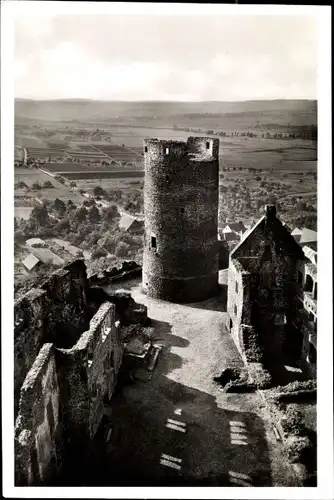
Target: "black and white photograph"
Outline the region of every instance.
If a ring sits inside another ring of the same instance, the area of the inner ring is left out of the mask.
[[[3,476],[8,497],[58,496],[60,490],[80,497],[141,498],[333,498],[333,376],[331,161],[330,7],[267,5],[12,1],[2,2],[1,150],[2,206],[2,281],[3,312],[2,345]]]

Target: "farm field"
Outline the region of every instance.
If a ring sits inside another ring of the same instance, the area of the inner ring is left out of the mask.
[[[64,176],[69,180],[90,179],[116,179],[139,178],[144,178],[144,171],[142,170],[130,171],[132,170],[115,170],[113,171],[109,170],[105,171],[89,170],[84,171],[70,172],[59,172],[59,174]]]
[[[57,198],[61,199],[66,202],[70,199],[75,203],[79,203],[82,201],[82,197],[79,192],[74,191],[67,186],[60,183],[55,180],[49,175],[36,169],[15,168],[14,183],[24,182],[27,185],[28,189],[19,189],[15,188],[14,193],[14,206],[19,205],[20,209],[30,207],[32,200],[36,198],[41,199],[46,199],[53,201]],[[53,188],[45,188],[43,187],[39,190],[31,190],[34,183],[38,183],[42,186],[47,181],[53,185]],[[29,210],[20,210],[20,213],[27,214]],[[22,199],[24,199],[25,205],[22,205]],[[33,202],[32,206],[36,204]]]

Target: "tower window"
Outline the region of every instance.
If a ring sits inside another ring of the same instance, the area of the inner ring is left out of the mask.
[[[206,141],[206,148],[207,150],[210,149],[210,142],[208,141]]]
[[[169,181],[169,177],[170,176],[166,175],[166,181]]]
[[[156,249],[156,237],[152,236],[151,237],[151,247],[152,249]]]
[[[166,147],[165,150],[165,154],[168,155],[169,155],[169,151],[170,152],[168,147]]]
[[[185,210],[183,206],[181,209],[181,213],[184,214]]]
[[[234,305],[234,314],[237,315],[237,307],[238,306]]]
[[[238,292],[238,282],[235,282],[235,290],[237,294]]]
[[[148,149],[146,145],[144,149],[145,153],[149,150]]]

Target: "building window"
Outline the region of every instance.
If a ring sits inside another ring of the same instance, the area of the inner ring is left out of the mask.
[[[145,153],[147,153],[148,149],[146,145],[144,149]]]
[[[156,249],[156,238],[155,236],[151,236],[151,247],[152,249]]]
[[[316,360],[317,356],[315,347],[310,342],[309,347],[309,362],[313,364],[316,364]]]
[[[206,148],[207,150],[210,149],[210,142],[208,141],[206,141]]]
[[[167,182],[168,180],[169,182],[169,176],[167,174],[165,178]]]
[[[185,210],[183,206],[181,209],[181,213],[184,214]]]
[[[275,317],[275,325],[279,325],[286,324],[286,318],[285,314],[276,314]]]
[[[169,155],[169,151],[170,152],[168,147],[166,147],[164,152],[165,152],[166,155]]]
[[[229,324],[230,331],[232,331],[233,327],[233,323],[232,319],[230,319]]]
[[[303,284],[303,274],[299,271],[297,271],[297,283],[301,285]]]
[[[235,282],[235,292],[238,293],[238,282]]]
[[[237,315],[237,307],[238,306],[234,305],[234,313],[236,317]]]
[[[308,292],[312,292],[313,290],[313,280],[311,276],[310,275],[306,275],[305,286],[304,285],[304,290]]]

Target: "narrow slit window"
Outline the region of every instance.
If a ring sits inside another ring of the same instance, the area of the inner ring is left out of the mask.
[[[210,149],[210,142],[208,141],[206,141],[206,148],[207,150]]]
[[[146,145],[144,149],[145,153],[147,153],[148,149]]]
[[[181,209],[181,213],[184,214],[185,210],[183,206]]]
[[[151,247],[152,249],[156,249],[156,237],[152,236],[151,237]]]
[[[237,315],[237,307],[238,306],[234,305],[234,313],[236,317]]]
[[[170,150],[169,149],[167,146],[165,149],[165,154],[168,155],[169,155]]]
[[[166,175],[166,181],[169,181],[169,175]]]
[[[235,290],[237,294],[238,292],[238,282],[236,282],[235,285]]]

